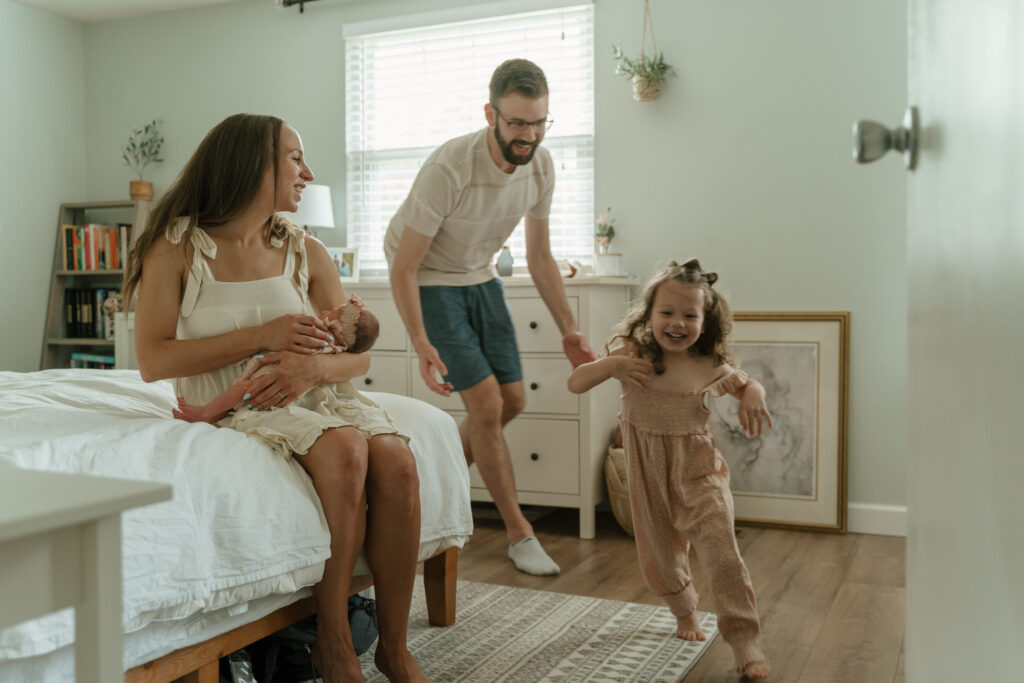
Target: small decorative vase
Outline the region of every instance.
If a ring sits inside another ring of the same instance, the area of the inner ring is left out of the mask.
[[[603,276],[617,277],[623,275],[623,253],[610,253],[606,252],[596,254],[595,259],[595,274],[600,277]]]
[[[130,198],[134,200],[151,200],[154,194],[152,182],[141,180],[130,181]]]
[[[598,239],[597,247],[597,251],[596,253],[600,254],[604,254],[609,253],[610,247],[610,243],[605,243]]]
[[[509,246],[504,246],[496,262],[497,271],[499,275],[504,277],[511,276],[513,271],[513,259]]]

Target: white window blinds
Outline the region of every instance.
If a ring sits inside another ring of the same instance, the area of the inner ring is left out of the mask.
[[[394,31],[346,37],[346,119],[348,244],[359,248],[362,274],[370,277],[386,275],[383,238],[389,222],[409,190],[422,162],[442,142],[486,126],[483,108],[488,99],[488,87],[492,71],[507,58],[527,58],[545,71],[549,86],[549,116],[555,121],[542,143],[551,152],[556,172],[556,185],[550,217],[551,246],[555,257],[593,261],[594,133],[594,71],[593,4],[588,4]],[[525,264],[525,243],[521,222],[509,242],[519,267]]]

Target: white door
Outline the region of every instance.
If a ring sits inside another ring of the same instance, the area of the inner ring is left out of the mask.
[[[909,0],[909,103],[921,108],[922,144],[917,170],[909,174],[908,243],[909,298],[908,359],[909,427],[906,668],[908,682],[1017,681],[1024,673],[1024,9],[1018,0]]]

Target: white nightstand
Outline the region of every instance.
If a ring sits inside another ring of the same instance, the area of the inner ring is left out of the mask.
[[[75,636],[76,682],[81,683],[106,683],[122,679],[121,511],[171,499],[171,486],[164,484],[99,478],[90,476],[25,470],[0,463],[0,629],[71,606],[75,606]]]
[[[524,412],[506,427],[505,434],[511,453],[520,503],[580,509],[580,538],[591,539],[595,534],[595,506],[606,498],[602,466],[617,423],[619,383],[609,381],[580,396],[570,393],[565,385],[572,369],[563,352],[560,333],[531,279],[511,277],[503,280],[520,349],[527,402]],[[447,399],[429,391],[419,375],[418,360],[410,345],[387,282],[346,283],[346,292],[356,292],[380,320],[380,337],[371,352],[372,364],[368,375],[354,381],[359,389],[411,395],[448,411],[459,421],[465,414],[463,403],[456,393]],[[599,355],[616,324],[624,317],[635,281],[624,278],[565,279],[566,295],[580,330]],[[488,501],[492,500],[475,467],[470,469],[472,500]]]

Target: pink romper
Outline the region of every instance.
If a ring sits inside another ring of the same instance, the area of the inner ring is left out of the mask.
[[[709,576],[718,616],[718,628],[742,664],[749,661],[760,651],[755,649],[760,628],[752,585],[735,538],[733,501],[729,486],[729,470],[708,427],[708,395],[720,396],[745,386],[749,378],[742,371],[729,367],[729,372],[697,392],[663,392],[624,383],[620,418],[628,470],[628,481],[637,549],[642,572],[651,591],[664,599],[675,616],[684,617],[696,609],[698,601],[687,556],[691,542]]]

